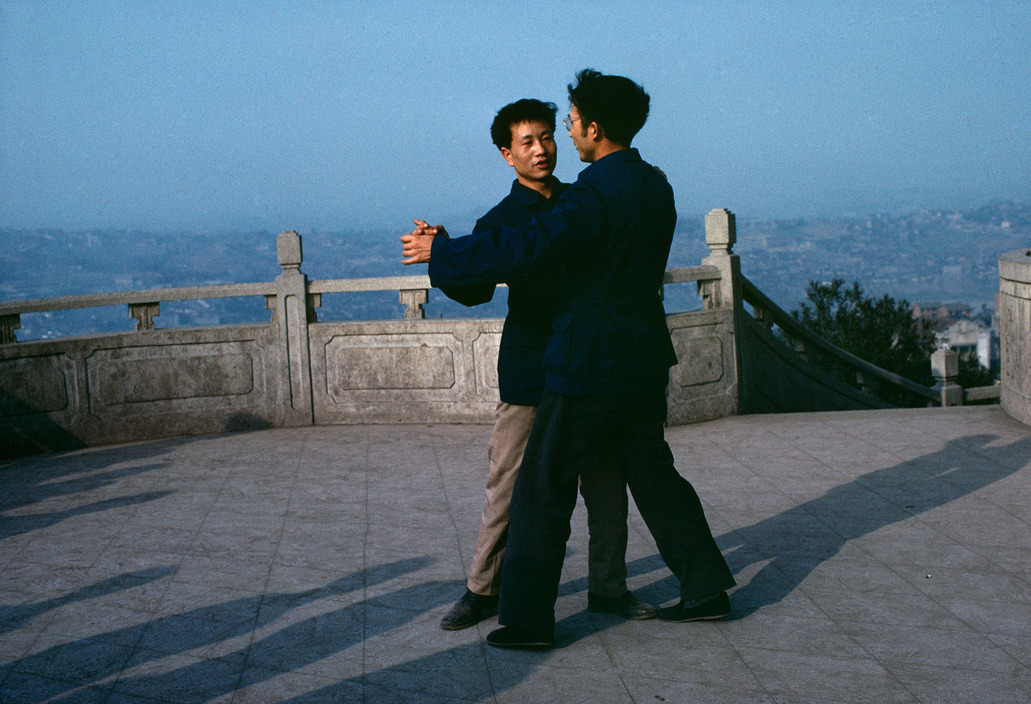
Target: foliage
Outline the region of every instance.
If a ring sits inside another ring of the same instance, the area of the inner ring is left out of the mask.
[[[958,385],[967,388],[989,386],[994,384],[998,376],[996,372],[981,365],[980,361],[975,352],[967,352],[959,355]]]
[[[805,299],[791,315],[811,331],[837,346],[877,366],[923,385],[932,385],[929,360],[935,348],[934,334],[913,317],[910,304],[904,300],[897,300],[887,295],[877,298],[866,296],[858,281],[848,285],[841,279],[835,279],[828,283],[808,282]],[[857,384],[854,373],[832,364],[830,360],[815,358],[814,363],[852,385]],[[897,405],[912,405],[914,399],[901,397],[887,389],[871,389],[875,395]]]

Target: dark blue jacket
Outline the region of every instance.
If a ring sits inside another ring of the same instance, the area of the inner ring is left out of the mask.
[[[555,297],[549,275],[539,275],[532,280],[514,279],[509,282],[508,301],[509,311],[505,321],[498,354],[498,377],[500,400],[506,403],[520,405],[537,405],[544,386],[543,356],[550,336]],[[536,214],[550,210],[568,185],[555,180],[551,199],[546,199],[540,193],[521,184],[516,180],[507,196],[476,222],[473,235],[525,224]],[[494,297],[495,282],[470,286],[440,286],[443,293],[457,302],[470,306],[486,303]]]
[[[669,367],[676,363],[660,292],[676,219],[673,191],[662,175],[640,158],[636,148],[613,152],[584,169],[551,210],[537,215],[528,223],[452,239],[434,238],[429,271],[433,286],[463,286],[524,280],[559,269],[554,318],[544,360],[545,388],[563,395],[618,395],[653,392],[666,386]]]

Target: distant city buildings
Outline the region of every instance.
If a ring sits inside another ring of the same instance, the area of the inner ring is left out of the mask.
[[[939,347],[948,347],[962,354],[973,354],[983,368],[997,371],[1000,363],[1000,343],[998,313],[984,305],[980,310],[974,310],[969,304],[957,303],[926,302],[913,304],[912,309],[914,318],[920,319],[934,331]]]

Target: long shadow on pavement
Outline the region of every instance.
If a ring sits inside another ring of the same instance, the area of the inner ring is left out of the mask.
[[[39,702],[70,692],[68,701],[103,700],[113,685],[107,682],[85,690],[79,689],[119,674],[131,661],[134,666],[153,660],[211,645],[251,632],[278,619],[294,609],[322,598],[341,595],[420,570],[432,562],[429,558],[410,558],[355,572],[321,587],[302,591],[251,596],[154,619],[148,622],[55,646],[0,667],[0,701]],[[225,661],[221,659],[208,666],[213,668]],[[304,649],[299,637],[294,645]],[[163,682],[155,679],[152,684],[159,687]]]

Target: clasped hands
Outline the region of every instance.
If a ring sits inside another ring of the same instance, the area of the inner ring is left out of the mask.
[[[406,234],[401,237],[403,258],[402,263],[406,265],[426,263],[430,262],[432,242],[434,237],[438,235],[448,236],[443,226],[431,226],[425,221],[414,219],[416,227],[412,232]]]

